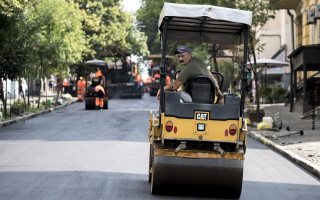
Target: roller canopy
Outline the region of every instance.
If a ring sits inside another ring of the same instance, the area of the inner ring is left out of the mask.
[[[84,63],[88,66],[107,66],[106,62],[105,62],[102,60],[98,60],[95,58],[92,60],[90,60]]]
[[[237,45],[243,43],[243,26],[251,26],[252,16],[252,12],[228,8],[206,5],[193,5],[185,4],[165,3],[159,18],[158,28],[161,36],[163,29],[164,20],[168,22],[167,35],[167,41],[174,41],[189,42],[206,43]]]

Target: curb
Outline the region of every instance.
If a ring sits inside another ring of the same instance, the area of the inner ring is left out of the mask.
[[[22,116],[17,117],[14,119],[4,121],[0,122],[0,128],[11,124],[16,123],[30,119],[39,115],[51,112],[55,110],[57,110],[65,107],[78,101],[76,100],[71,100],[73,101],[69,101],[61,105],[55,106],[54,107],[43,110],[36,113],[32,113]]]
[[[314,175],[319,178],[320,178],[320,167],[311,162],[292,152],[284,149],[279,145],[264,137],[258,133],[257,133],[254,131],[248,131],[248,135],[252,138],[256,140],[273,149],[284,156],[298,165],[303,168],[307,170]]]

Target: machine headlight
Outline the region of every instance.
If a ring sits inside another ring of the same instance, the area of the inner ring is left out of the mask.
[[[201,123],[197,124],[197,130],[200,131],[204,131],[205,129],[205,125],[206,124]]]

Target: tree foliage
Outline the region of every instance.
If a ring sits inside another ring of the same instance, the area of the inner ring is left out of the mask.
[[[41,72],[45,76],[62,68],[66,68],[73,64],[82,63],[85,59],[96,57],[100,58],[108,56],[127,55],[132,54],[141,55],[148,54],[148,50],[146,44],[146,36],[135,28],[133,16],[123,11],[120,4],[120,0],[76,0],[72,1],[60,0],[8,0],[0,2],[0,42],[1,46],[0,55],[0,64],[1,78],[16,79],[24,69],[32,69],[30,75],[39,76],[39,73],[34,73],[34,70]]]
[[[89,47],[90,51],[84,56],[86,59],[95,57],[99,58],[104,57],[110,57],[128,55],[132,54],[139,55],[148,53],[146,45],[146,37],[135,29],[133,25],[134,21],[132,15],[121,10],[120,0],[102,0],[98,1],[94,0],[76,0],[84,16],[83,30],[86,32],[86,37],[89,42]]]
[[[223,62],[219,62],[219,67],[220,71],[224,76],[225,80],[228,80],[229,84],[229,87],[231,94],[233,90],[234,89],[233,84],[236,79],[237,70],[234,66],[234,64],[233,62],[225,61],[221,61]]]
[[[236,7],[239,9],[252,11],[253,16],[252,17],[252,23],[250,32],[249,37],[249,55],[251,54],[253,58],[253,63],[251,64],[251,68],[253,72],[254,76],[254,79],[256,87],[256,93],[257,111],[259,114],[260,110],[260,106],[258,78],[258,72],[260,68],[260,67],[256,62],[256,52],[260,52],[264,50],[263,49],[264,44],[261,44],[261,43],[260,39],[256,36],[257,32],[260,28],[264,26],[269,19],[273,19],[275,16],[275,10],[277,9],[277,5],[273,4],[270,4],[269,1],[251,0],[243,0],[238,2]],[[250,62],[250,59],[247,60]]]
[[[43,0],[37,4],[28,8],[29,12],[27,14],[29,25],[29,30],[32,34],[30,38],[30,45],[34,47],[32,54],[37,72],[37,78],[49,76],[50,74],[58,69],[66,69],[71,64],[79,62],[82,58],[82,54],[86,49],[85,33],[82,29],[82,21],[83,19],[78,8],[71,2],[66,2],[63,0]]]
[[[13,80],[26,75],[34,79],[48,77],[51,73],[65,74],[71,66],[82,66],[83,62],[94,57],[101,58],[108,56],[124,56],[132,54],[141,55],[148,54],[148,50],[146,44],[146,37],[134,27],[134,23],[133,16],[123,11],[120,5],[120,0],[27,0],[6,0],[0,2],[0,80],[7,78]],[[0,92],[4,91],[1,83]],[[2,101],[4,95],[1,94]]]
[[[0,47],[1,45],[0,54],[0,79],[2,78],[17,79],[18,75],[22,70],[28,54],[25,47],[27,37],[29,37],[25,34],[24,23],[25,19],[23,11],[24,11],[24,1],[20,1],[8,0],[8,1],[0,3]]]

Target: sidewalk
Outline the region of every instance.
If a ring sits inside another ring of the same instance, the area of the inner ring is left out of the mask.
[[[41,110],[36,111],[38,112],[26,112],[22,114],[19,116],[14,116],[10,119],[4,119],[0,120],[0,128],[7,125],[24,121],[28,119],[32,118],[45,113],[51,112],[55,110],[60,109],[69,105],[77,101],[77,98],[73,97],[70,99],[66,99],[62,100],[59,105],[56,105],[52,104],[52,106],[48,108]],[[42,96],[41,99],[44,100],[47,98]],[[38,100],[38,97],[33,98],[37,100]],[[53,96],[49,97],[52,98],[53,98]],[[55,100],[55,97],[54,98]]]
[[[249,128],[248,135],[254,139],[270,147],[276,151],[280,153],[300,166],[306,169],[319,178],[320,178],[320,120],[318,115],[315,121],[315,130],[312,130],[313,124],[312,119],[302,119],[303,115],[299,114],[300,113],[289,112],[289,107],[284,106],[284,104],[265,104],[260,106],[264,108],[266,116],[271,116],[272,112],[279,112],[280,114],[283,125],[281,130],[277,131],[261,130],[257,130],[256,128],[252,127]]]

